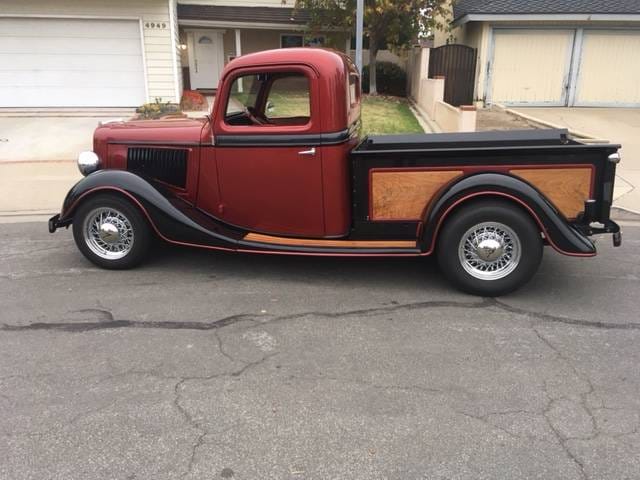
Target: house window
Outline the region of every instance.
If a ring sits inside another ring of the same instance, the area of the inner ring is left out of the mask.
[[[325,38],[323,35],[315,36],[305,36],[301,34],[282,34],[280,38],[280,48],[307,47],[322,47],[325,42]]]
[[[266,73],[237,77],[232,85],[225,114],[225,121],[228,125],[237,126],[302,126],[308,124],[310,119],[310,81],[303,73],[282,71],[282,72]]]
[[[280,47],[283,48],[302,47],[304,43],[303,35],[281,35],[281,43]]]

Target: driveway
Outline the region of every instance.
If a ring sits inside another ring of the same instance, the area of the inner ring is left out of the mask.
[[[238,480],[499,479],[636,479],[640,477],[640,328],[637,293],[640,276],[640,227],[626,224],[623,248],[614,249],[608,238],[599,245],[600,255],[592,259],[567,258],[547,249],[540,272],[522,291],[497,301],[461,295],[444,283],[431,261],[411,259],[349,259],[237,255],[161,247],[151,262],[133,271],[103,271],[91,265],[76,251],[68,229],[48,235],[45,223],[0,224],[0,479],[234,479]]]
[[[634,108],[515,108],[514,110],[539,119],[548,122],[571,129],[587,133],[594,137],[622,144],[622,160],[617,169],[618,177],[615,194],[614,205],[628,209],[638,213],[640,209],[640,109]]]
[[[113,111],[77,116],[78,114],[60,112],[56,114],[37,112],[30,116],[0,116],[0,190],[3,194],[0,200],[0,215],[28,215],[42,213],[49,213],[58,211],[69,188],[81,178],[74,161],[80,151],[92,150],[93,132],[100,121],[120,117],[128,118],[133,111]]]
[[[72,116],[63,114],[53,115],[35,113],[34,116],[0,116],[0,163],[9,161],[13,162],[22,161],[63,161],[74,160],[80,151],[92,149],[93,132],[100,121],[122,117],[121,113],[128,112],[113,112],[100,115]]]

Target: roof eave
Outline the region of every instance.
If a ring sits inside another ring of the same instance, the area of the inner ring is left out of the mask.
[[[458,17],[452,21],[452,26],[457,27],[470,22],[487,21],[564,21],[570,22],[585,21],[612,22],[640,22],[640,14],[590,14],[586,13],[560,14],[493,14],[469,13]]]

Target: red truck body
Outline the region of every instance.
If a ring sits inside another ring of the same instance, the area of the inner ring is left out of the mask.
[[[360,138],[361,93],[358,71],[348,57],[325,49],[293,48],[250,54],[231,61],[224,69],[211,113],[205,119],[111,122],[95,130],[94,151],[81,154],[78,164],[87,177],[70,190],[61,213],[50,220],[49,230],[72,224],[80,250],[100,267],[127,268],[141,261],[148,231],[171,243],[242,252],[314,255],[422,256],[437,252],[445,274],[464,290],[493,295],[513,290],[533,275],[545,243],[570,256],[593,256],[596,250],[588,236],[598,233],[614,233],[614,244],[620,244],[619,227],[609,219],[618,145],[586,145],[568,138],[566,130],[390,136]]]

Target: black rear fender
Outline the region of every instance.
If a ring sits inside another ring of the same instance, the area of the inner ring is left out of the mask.
[[[461,206],[482,198],[501,198],[518,206],[535,221],[550,245],[560,253],[573,256],[592,256],[596,254],[595,244],[574,227],[566,219],[549,201],[542,193],[526,182],[508,174],[488,173],[478,173],[464,178],[446,187],[432,204],[426,214],[422,239],[422,249],[431,253],[435,248],[438,232],[448,216],[454,213]]]

